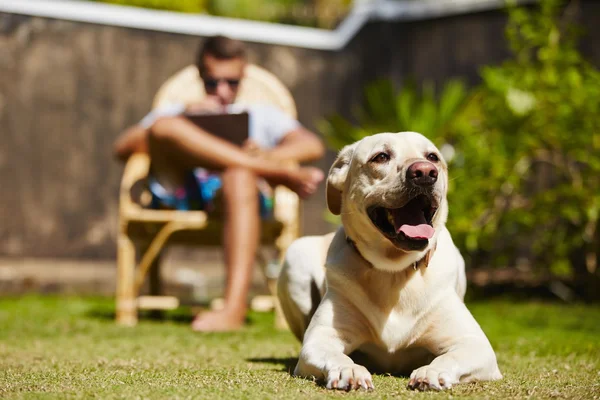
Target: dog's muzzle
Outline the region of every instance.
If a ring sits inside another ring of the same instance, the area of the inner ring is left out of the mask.
[[[373,206],[368,209],[367,212],[371,220],[378,230],[396,246],[406,250],[420,250],[426,247],[429,240],[434,236],[433,219],[438,208],[433,196],[426,194],[420,194],[414,197],[403,206],[398,208],[388,208],[380,206]]]

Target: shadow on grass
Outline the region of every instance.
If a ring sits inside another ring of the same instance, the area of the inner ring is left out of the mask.
[[[283,372],[287,372],[291,375],[298,361],[298,357],[284,357],[280,358],[274,357],[266,357],[264,358],[252,358],[246,359],[246,361],[256,363],[264,363],[273,364],[281,366],[281,369],[277,369],[278,371]]]
[[[164,322],[186,325],[190,325],[195,318],[196,312],[188,307],[182,307],[177,309],[168,311],[154,310],[141,310],[138,315],[139,321]],[[86,314],[87,316],[93,319],[97,319],[107,321],[114,321],[116,317],[116,313],[114,308],[100,307],[90,309]],[[245,320],[245,325],[248,326],[259,325],[262,321],[255,321],[257,315],[254,315],[255,319],[247,316]]]
[[[189,310],[178,310],[167,312],[155,310],[153,311],[139,311],[139,320],[146,320],[158,322],[172,322],[184,324],[190,324],[194,318],[194,314]],[[87,314],[90,318],[104,320],[114,320],[116,316],[116,313],[114,309],[100,308],[95,308],[90,310]]]

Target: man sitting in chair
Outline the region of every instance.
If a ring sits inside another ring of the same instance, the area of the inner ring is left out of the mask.
[[[224,250],[226,270],[225,304],[223,310],[200,313],[191,324],[196,331],[225,331],[239,329],[243,324],[247,310],[247,297],[260,236],[260,212],[268,212],[270,204],[265,188],[264,181],[285,185],[303,198],[313,194],[324,177],[322,170],[311,167],[296,167],[288,165],[290,160],[300,163],[321,158],[325,148],[317,136],[276,108],[268,105],[252,105],[243,107],[249,114],[249,139],[244,147],[239,147],[202,129],[181,115],[185,112],[238,112],[242,105],[234,104],[246,64],[246,51],[242,42],[217,35],[206,40],[199,53],[197,64],[207,95],[202,101],[192,104],[173,104],[153,110],[141,122],[125,131],[115,142],[115,152],[118,158],[124,161],[135,152],[148,152],[151,160],[150,186],[154,205],[168,208],[212,210],[214,194],[220,188],[224,218]]]

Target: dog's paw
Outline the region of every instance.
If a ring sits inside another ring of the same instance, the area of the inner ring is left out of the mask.
[[[453,384],[458,382],[453,381],[449,372],[432,368],[428,366],[424,366],[413,371],[410,376],[410,380],[407,387],[410,389],[422,391],[433,390],[438,391],[451,388]]]
[[[350,390],[362,388],[366,390],[370,390],[374,389],[371,375],[365,367],[355,364],[352,365],[344,366],[330,370],[327,375],[327,382],[326,387],[329,389],[345,390],[350,391]]]

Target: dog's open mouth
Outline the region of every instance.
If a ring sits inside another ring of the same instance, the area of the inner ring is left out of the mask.
[[[432,221],[437,209],[430,198],[425,195],[418,195],[412,199],[402,207],[393,209],[375,206],[368,209],[368,214],[375,226],[387,237],[395,244],[408,244],[408,248],[415,249],[424,247],[433,236],[435,231],[432,225]]]

